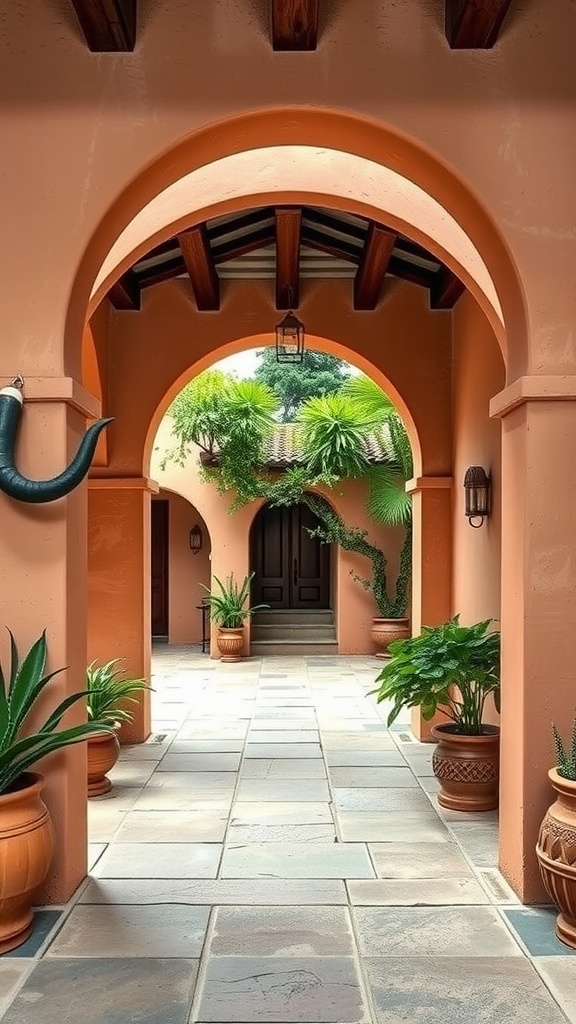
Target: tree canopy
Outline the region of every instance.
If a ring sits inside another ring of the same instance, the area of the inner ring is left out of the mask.
[[[260,362],[254,374],[255,380],[268,386],[278,399],[281,422],[294,422],[300,408],[308,399],[334,393],[340,390],[347,378],[346,371],[346,363],[328,354],[305,350],[302,364],[294,365],[277,363],[275,349],[271,347],[259,351]]]

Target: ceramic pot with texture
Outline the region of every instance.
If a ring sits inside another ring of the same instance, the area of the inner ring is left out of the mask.
[[[244,647],[244,631],[243,626],[232,628],[219,627],[217,637],[217,646],[221,656],[221,661],[229,663],[241,661]]]
[[[89,737],[87,744],[87,751],[88,797],[96,797],[104,795],[112,789],[112,783],[107,774],[117,762],[120,750],[118,736],[114,733],[104,733]]]
[[[432,757],[433,770],[441,785],[437,800],[442,807],[458,811],[488,811],[497,808],[499,797],[499,749],[500,731],[498,726],[484,725],[482,735],[463,735],[454,731],[454,725],[450,723],[431,727],[431,733],[437,744]]]
[[[382,657],[388,656],[388,645],[392,642],[398,640],[408,639],[411,634],[410,621],[406,618],[391,619],[383,618],[374,618],[371,630],[371,638],[376,648],[377,656]]]
[[[548,894],[559,911],[556,923],[556,934],[561,941],[572,948],[576,948],[576,782],[563,778],[556,769],[551,769],[548,773],[553,788],[556,792],[556,799],[547,811],[540,828],[536,850],[541,876]]]

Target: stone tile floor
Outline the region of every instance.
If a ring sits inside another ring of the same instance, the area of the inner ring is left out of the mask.
[[[0,1017],[8,1024],[130,1024],[260,1024],[396,1024],[425,1021],[429,1024],[553,1024],[576,1020],[576,959],[555,937],[551,908],[522,908],[497,871],[497,815],[460,815],[437,808],[429,747],[413,741],[405,718],[389,733],[384,724],[386,710],[367,695],[380,665],[372,658],[269,658],[222,666],[190,648],[162,648],[155,652],[154,734],[145,745],[123,749],[111,795],[89,803],[91,874],[67,907],[39,910],[32,939],[12,955],[0,957]]]

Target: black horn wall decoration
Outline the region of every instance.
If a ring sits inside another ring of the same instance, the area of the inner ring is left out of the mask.
[[[24,382],[21,376],[14,379],[11,386],[0,389],[0,490],[12,498],[26,503],[47,503],[64,497],[77,487],[88,473],[93,458],[100,433],[111,422],[113,418],[100,419],[88,429],[81,442],[75,457],[69,466],[60,474],[50,479],[41,481],[30,480],[19,473],[14,464],[14,449],[23,406],[23,397],[21,392]]]

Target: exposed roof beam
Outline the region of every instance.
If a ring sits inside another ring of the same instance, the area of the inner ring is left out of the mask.
[[[271,245],[276,239],[274,224],[253,232],[249,235],[237,238],[212,249],[214,262],[218,265],[222,263],[230,261],[255,250]]]
[[[220,310],[220,294],[219,281],[214,262],[206,229],[206,225],[203,223],[177,236],[179,242],[187,271],[189,275],[197,306],[199,311],[209,311]]]
[[[362,250],[337,239],[325,235],[306,226],[303,226],[301,236],[301,242],[302,244],[326,253],[337,258],[345,260],[355,264],[358,264]]]
[[[276,237],[276,306],[277,310],[297,309],[299,305],[299,277],[301,222],[301,210],[297,208],[276,208],[275,213]]]
[[[263,207],[248,212],[244,214],[232,216],[216,224],[212,222],[207,222],[209,238],[212,245],[218,242],[221,238],[226,236],[233,232],[250,228],[258,228],[261,224],[267,220],[273,219],[273,208],[269,207]]]
[[[370,222],[367,235],[354,283],[354,310],[374,310],[377,306],[388,269],[392,252],[397,238],[396,234],[387,230],[374,222]]]
[[[435,273],[417,265],[409,263],[396,256],[391,256],[388,267],[388,273],[396,277],[425,288],[430,288],[434,281]]]
[[[443,266],[441,270],[435,275],[435,279],[431,287],[430,302],[430,308],[436,310],[443,310],[452,309],[464,291],[465,287],[458,277],[451,271],[447,267]]]
[[[305,220],[321,230],[325,229],[348,235],[357,240],[363,243],[365,239],[368,222],[364,222],[364,226],[349,222],[327,211],[306,207],[303,210],[303,216]]]
[[[127,270],[111,288],[108,293],[108,296],[112,305],[116,310],[123,311],[138,311],[141,307],[141,294],[139,281],[132,270]]]
[[[274,51],[310,51],[315,50],[317,45],[319,0],[271,0],[272,43]]]
[[[186,267],[182,255],[178,255],[155,266],[143,270],[138,273],[137,278],[141,288],[146,288],[180,276],[186,273]]]
[[[136,44],[137,0],[72,0],[79,21],[89,49],[93,52],[126,52],[133,51]]]
[[[445,27],[447,40],[452,49],[489,49],[496,43],[500,29],[512,0],[445,0]]]

